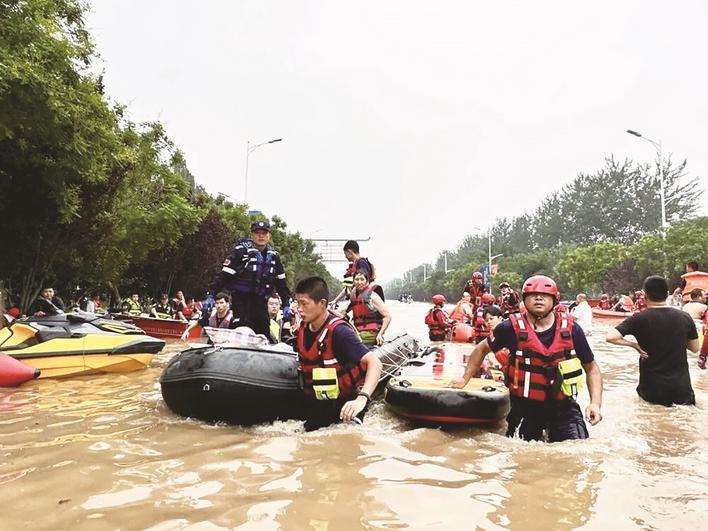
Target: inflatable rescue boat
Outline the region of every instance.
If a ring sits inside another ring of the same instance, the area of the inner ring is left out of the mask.
[[[160,379],[162,395],[167,406],[174,412],[182,416],[213,422],[221,421],[233,424],[250,425],[277,420],[304,419],[304,402],[297,355],[286,344],[277,345],[213,346],[187,349],[174,357],[164,371]],[[386,382],[412,357],[416,355],[419,347],[415,339],[406,334],[398,337],[372,350],[383,363],[383,372],[377,391],[382,392]]]
[[[463,389],[449,388],[449,381],[464,374],[466,357],[471,351],[470,347],[464,348],[460,345],[448,344],[434,347],[421,357],[409,361],[400,374],[390,379],[385,390],[385,403],[394,413],[411,420],[427,424],[493,424],[505,418],[510,408],[509,392],[503,383],[490,379],[472,378]]]

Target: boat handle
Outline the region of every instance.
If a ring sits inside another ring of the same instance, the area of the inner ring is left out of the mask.
[[[207,393],[210,389],[210,387],[208,383],[205,383],[203,387],[203,391],[207,391]]]

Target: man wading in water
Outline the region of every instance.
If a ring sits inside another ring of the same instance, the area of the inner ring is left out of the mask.
[[[639,383],[637,387],[637,394],[647,402],[669,406],[674,404],[695,405],[695,397],[691,384],[686,351],[699,352],[697,331],[691,316],[680,310],[666,305],[668,286],[667,280],[659,276],[649,276],[644,281],[643,290],[646,296],[648,307],[645,311],[633,315],[625,320],[607,334],[606,341],[614,344],[632,347],[639,353]],[[623,336],[632,334],[638,342],[625,340]]]

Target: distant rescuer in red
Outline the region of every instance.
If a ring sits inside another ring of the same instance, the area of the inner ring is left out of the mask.
[[[614,344],[628,346],[635,349],[639,355],[639,383],[637,387],[637,394],[647,402],[669,406],[674,404],[695,405],[695,396],[691,384],[686,351],[698,352],[699,345],[696,327],[690,315],[676,308],[667,306],[668,286],[666,279],[660,276],[649,276],[644,280],[643,290],[646,297],[647,309],[626,319],[607,334],[606,341]],[[638,342],[625,340],[623,336],[632,334]]]
[[[474,272],[471,277],[466,283],[463,291],[468,292],[471,297],[471,301],[473,305],[473,313],[476,315],[477,310],[481,304],[481,296],[486,291],[483,284],[483,277],[481,272]]]
[[[517,435],[524,440],[545,440],[546,436],[550,442],[588,438],[589,434],[576,398],[583,382],[582,373],[584,369],[591,403],[585,409],[585,417],[592,426],[601,421],[602,375],[582,329],[569,314],[553,311],[559,295],[556,284],[550,277],[540,275],[529,278],[523,285],[522,298],[527,311],[524,315],[514,314],[494,328],[492,339],[479,343],[470,356],[464,377],[451,380],[450,387],[463,388],[472,376],[477,373],[486,354],[507,348],[510,352],[504,381],[510,389],[511,409],[507,418],[508,426],[506,435],[512,437]]]
[[[304,394],[311,399],[307,407],[308,417],[305,423],[305,430],[310,431],[341,421],[362,420],[382,372],[382,364],[378,357],[363,344],[352,326],[328,309],[329,290],[325,281],[319,277],[310,277],[300,281],[296,286],[295,295],[304,324],[298,330],[297,344],[298,357],[304,378]]]

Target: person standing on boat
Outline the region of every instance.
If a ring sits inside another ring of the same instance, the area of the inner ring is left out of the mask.
[[[295,288],[295,296],[303,323],[298,332],[296,347],[304,379],[304,392],[309,403],[305,429],[311,431],[342,421],[347,422],[356,419],[361,422],[382,373],[382,362],[361,341],[352,326],[328,309],[329,290],[325,281],[319,277],[310,277],[300,281]]]
[[[613,344],[628,346],[635,349],[639,355],[639,382],[637,388],[638,395],[647,402],[669,406],[674,404],[695,405],[695,398],[690,379],[686,351],[698,352],[699,347],[697,331],[692,319],[686,312],[667,306],[668,282],[662,276],[649,276],[644,281],[643,290],[647,300],[648,308],[644,311],[631,316],[618,325],[607,334],[606,341]],[[636,338],[636,342],[623,339],[630,334]]]
[[[63,300],[56,295],[53,287],[43,287],[39,296],[31,305],[27,313],[31,316],[41,317],[61,314],[65,312],[65,306]]]
[[[354,277],[356,272],[360,270],[364,271],[371,282],[376,281],[376,274],[374,266],[368,258],[360,256],[360,249],[358,243],[353,240],[348,240],[343,247],[344,255],[349,263],[342,282],[343,288],[337,296],[333,300],[331,304],[334,306],[341,300],[349,296],[354,286]],[[380,292],[383,300],[383,291]]]
[[[192,319],[180,339],[187,340],[191,331],[200,323],[203,328],[207,327],[216,328],[231,328],[233,320],[233,313],[230,308],[230,298],[226,293],[220,292],[214,297],[214,308],[208,313],[204,311],[198,319]]]
[[[354,287],[351,293],[350,303],[345,313],[352,312],[354,325],[363,343],[368,346],[382,345],[384,341],[384,334],[391,321],[391,316],[384,302],[382,288],[376,284],[370,283],[367,274],[364,270],[358,270],[354,276]]]
[[[464,376],[450,381],[450,387],[462,389],[479,370],[483,360],[491,350],[496,353],[505,348],[509,351],[505,379],[510,391],[511,408],[507,420],[508,425],[506,435],[510,437],[517,436],[526,440],[546,440],[546,435],[550,442],[588,438],[588,431],[576,398],[582,384],[582,372],[585,371],[590,403],[585,410],[585,418],[592,426],[601,421],[602,375],[582,329],[569,314],[553,312],[559,294],[556,283],[548,276],[539,275],[528,278],[522,289],[523,303],[527,311],[525,315],[515,314],[498,325],[493,332],[493,339],[478,344],[470,355]]]
[[[270,337],[270,326],[266,300],[274,291],[278,293],[283,305],[289,304],[291,297],[286,281],[286,275],[278,252],[270,245],[271,229],[269,221],[263,220],[252,222],[250,237],[239,239],[230,253],[225,259],[221,270],[217,275],[213,284],[213,292],[230,291],[232,299],[231,307],[235,317],[235,327],[247,326],[269,338],[272,343],[276,339]]]
[[[481,303],[481,297],[486,291],[483,282],[483,277],[481,272],[474,272],[471,277],[466,283],[463,291],[467,292],[470,294],[473,307],[473,312],[475,315]]]

